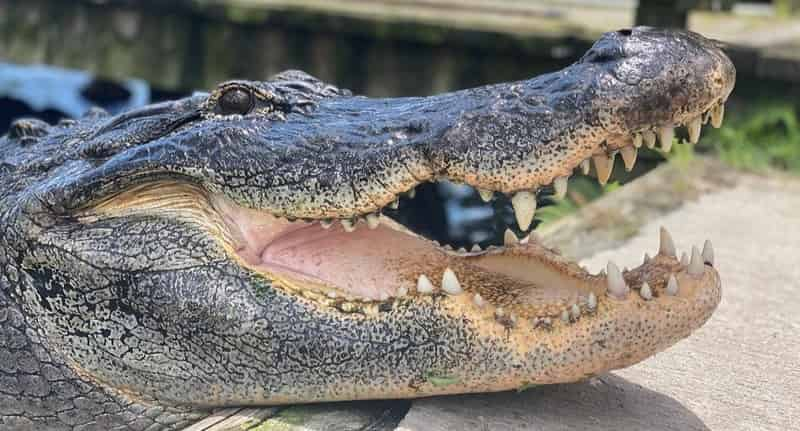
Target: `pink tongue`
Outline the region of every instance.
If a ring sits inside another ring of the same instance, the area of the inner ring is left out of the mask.
[[[426,242],[382,226],[372,231],[362,225],[353,233],[344,232],[342,227],[335,225],[326,231],[316,224],[282,234],[269,243],[261,254],[261,266],[272,271],[282,273],[290,272],[293,277],[325,283],[361,297],[379,299],[383,296],[393,296],[399,287],[413,288],[413,282],[397,270],[404,261],[409,262],[427,258],[424,254],[431,254],[430,259],[435,259],[436,252]]]

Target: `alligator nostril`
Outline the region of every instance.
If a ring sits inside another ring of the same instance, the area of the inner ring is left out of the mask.
[[[629,36],[632,34],[632,30],[628,28],[624,29],[621,29],[617,31],[617,33],[623,36]]]

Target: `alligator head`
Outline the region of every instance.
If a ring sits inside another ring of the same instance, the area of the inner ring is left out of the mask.
[[[720,300],[720,284],[710,246],[681,263],[666,231],[658,254],[635,269],[621,271],[611,263],[606,272],[594,275],[535,240],[508,234],[504,246],[452,251],[409,230],[380,213],[423,182],[446,180],[471,185],[487,200],[497,192],[510,197],[520,229],[527,231],[535,214],[537,189],[552,185],[562,195],[572,171],[594,165],[598,180],[606,182],[617,152],[631,168],[641,145],[670,147],[675,126],[686,125],[693,142],[706,121],[718,126],[736,75],[731,62],[714,43],[694,33],[636,28],[605,34],[578,62],[560,71],[521,82],[499,84],[423,98],[375,99],[354,96],[300,72],[285,72],[266,82],[227,81],[212,92],[109,117],[94,113],[79,121],[50,126],[31,121],[17,123],[0,144],[1,287],[0,304],[15,309],[46,354],[61,359],[82,381],[128,398],[156,404],[201,407],[404,397],[512,389],[522,385],[569,382],[635,363],[679,341],[707,320]]]

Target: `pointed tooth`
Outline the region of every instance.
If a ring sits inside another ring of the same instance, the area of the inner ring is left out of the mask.
[[[632,170],[636,162],[638,151],[636,147],[632,146],[627,146],[620,149],[620,152],[625,166],[625,170],[629,172]]]
[[[457,277],[455,273],[448,267],[445,270],[442,277],[442,290],[451,295],[458,295],[464,292]]]
[[[366,216],[366,220],[369,228],[373,229],[377,228],[380,222],[380,215],[375,213],[371,213]]]
[[[494,192],[490,190],[482,189],[477,189],[477,190],[481,198],[484,202],[489,202],[493,198]]]
[[[416,190],[414,187],[406,192],[406,196],[410,199],[413,199],[416,195]]]
[[[563,310],[560,316],[561,320],[565,323],[569,323],[570,321],[570,316],[569,311],[565,309],[566,310]]]
[[[689,262],[689,257],[687,253],[685,252],[683,252],[680,259],[680,264],[683,266],[688,266]]]
[[[518,237],[516,235],[512,230],[507,228],[504,234],[504,245],[506,246],[510,246],[515,245],[520,242],[519,241]]]
[[[476,306],[480,308],[482,308],[486,303],[485,301],[480,294],[476,293],[473,297],[473,301]]]
[[[655,148],[656,142],[656,136],[654,132],[650,130],[645,130],[647,131],[642,132],[643,141],[647,148],[651,149]]]
[[[597,155],[592,157],[595,167],[597,174],[597,178],[598,182],[602,185],[606,184],[611,174],[613,167],[614,157],[613,153],[609,156],[603,154]]]
[[[566,195],[568,188],[568,177],[559,177],[554,180],[553,185],[555,193],[554,192],[555,197],[559,199],[563,199]]]
[[[697,246],[693,246],[691,256],[690,262],[687,270],[688,274],[696,276],[702,275],[704,272],[704,264],[701,255],[700,251]]]
[[[332,220],[328,219],[325,219],[320,221],[320,226],[324,229],[329,229],[332,225],[333,224]]]
[[[457,252],[461,254],[465,254],[467,252],[466,248],[462,246],[463,247],[458,248],[457,251]]]
[[[673,239],[667,229],[661,226],[660,231],[660,239],[659,254],[667,256],[676,257],[676,250]]]
[[[702,115],[696,117],[689,121],[687,125],[687,129],[689,137],[689,143],[696,144],[699,140],[701,132],[702,124]]]
[[[644,256],[643,260],[643,264],[646,264],[650,262],[651,258],[648,253],[645,253]]]
[[[678,284],[677,280],[674,275],[675,274],[670,274],[665,290],[667,295],[674,296],[678,294],[679,287]]]
[[[573,320],[577,320],[580,317],[581,313],[580,308],[577,304],[573,304],[570,309],[570,314]]]
[[[702,251],[702,255],[704,263],[714,266],[714,251],[713,246],[710,240],[706,240]]]
[[[592,292],[591,291],[587,298],[586,305],[587,309],[590,310],[594,310],[597,306],[597,299],[596,295]]]
[[[340,222],[346,232],[353,232],[355,229],[355,223],[350,219],[341,219]]]
[[[503,307],[497,307],[494,314],[495,314],[496,317],[501,317],[505,316],[505,311]]]
[[[711,125],[715,128],[720,128],[722,124],[724,116],[725,108],[724,103],[720,103],[713,108],[712,107],[711,116]]]
[[[399,208],[399,199],[395,199],[395,200],[391,202],[388,206],[392,209],[396,209],[395,210]]]
[[[626,297],[630,290],[625,281],[617,265],[610,261],[607,265],[607,286],[609,294],[619,299],[623,299]]]
[[[642,284],[642,286],[640,290],[640,296],[645,300],[651,300],[653,297],[652,289],[646,281]]]
[[[418,277],[417,283],[417,287],[416,289],[418,293],[428,294],[433,293],[434,287],[431,282],[426,275],[422,274]]]
[[[633,137],[633,146],[638,149],[642,146],[643,142],[643,138],[641,134],[640,133],[636,133]]]
[[[453,251],[453,247],[449,244],[446,244],[443,248],[448,251]]]
[[[474,253],[481,252],[483,251],[480,245],[478,244],[474,244],[471,249],[470,251]]]
[[[396,296],[401,298],[407,296],[408,292],[408,288],[404,286],[403,286],[397,289]]]
[[[511,200],[517,222],[521,230],[526,230],[529,228],[534,216],[537,204],[535,193],[526,191],[518,192],[513,196]]]
[[[669,126],[665,126],[660,128],[658,138],[659,136],[659,141],[661,145],[663,152],[668,153],[672,147],[674,136],[674,128]]]
[[[588,175],[590,172],[591,165],[590,164],[590,159],[586,159],[581,162],[580,167],[583,174],[584,175]]]

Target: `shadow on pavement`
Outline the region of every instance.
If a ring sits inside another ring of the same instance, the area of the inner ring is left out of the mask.
[[[579,383],[536,387],[520,392],[439,397],[415,401],[399,428],[404,431],[441,430],[487,431],[518,430],[703,430],[709,429],[695,414],[676,400],[613,374],[608,374]]]

